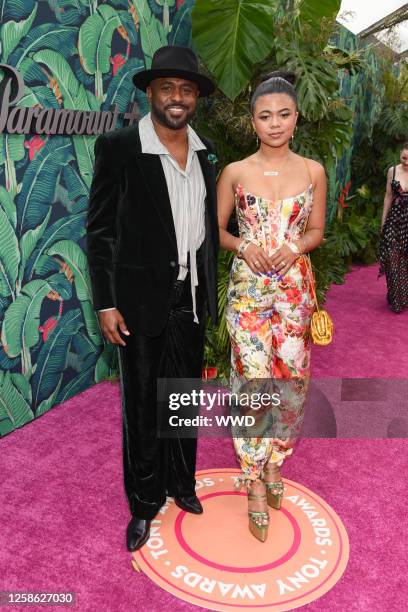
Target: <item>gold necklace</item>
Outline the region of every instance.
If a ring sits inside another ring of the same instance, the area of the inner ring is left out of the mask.
[[[290,153],[288,153],[288,154],[284,160],[279,170],[273,170],[265,171],[263,172],[264,176],[278,176],[282,170],[282,169],[286,163],[289,157]]]

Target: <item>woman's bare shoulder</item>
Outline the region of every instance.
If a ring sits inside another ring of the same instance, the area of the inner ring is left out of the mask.
[[[315,187],[319,184],[325,184],[326,180],[326,172],[324,166],[319,162],[313,159],[304,157],[303,159],[306,163],[308,167],[311,176],[312,182]]]
[[[319,162],[313,159],[309,158],[303,158],[307,163],[312,173],[315,173],[316,176],[320,175],[325,174],[325,169],[323,165]]]
[[[235,183],[237,179],[248,164],[247,163],[248,158],[230,163],[224,167],[222,173],[223,178],[229,180],[233,183]]]

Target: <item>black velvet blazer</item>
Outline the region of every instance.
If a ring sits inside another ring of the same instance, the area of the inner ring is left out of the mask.
[[[166,181],[159,155],[142,153],[138,127],[134,125],[100,135],[95,143],[95,169],[91,187],[87,220],[87,251],[94,306],[95,310],[116,306],[121,313],[130,329],[139,330],[150,336],[158,335],[162,331],[168,317],[174,283],[178,275],[178,256],[175,229]],[[215,166],[207,158],[214,150],[207,139],[200,137],[207,148],[197,152],[206,186],[204,262],[209,312],[213,321],[217,322],[217,257],[219,246],[219,234],[216,210]]]

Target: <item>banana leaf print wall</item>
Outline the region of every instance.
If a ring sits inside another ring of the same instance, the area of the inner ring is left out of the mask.
[[[85,219],[90,183],[92,178],[94,137],[84,136],[64,137],[60,136],[12,135],[1,133],[0,139],[0,436],[7,434],[44,413],[54,405],[62,402],[116,371],[114,347],[104,344],[92,305],[85,250]],[[122,113],[136,100],[143,115],[147,110],[146,97],[134,88],[131,79],[134,73],[151,65],[152,55],[158,47],[168,44],[191,45],[190,14],[193,0],[24,0],[0,0],[0,63],[7,63],[21,72],[25,83],[25,94],[19,105],[84,110],[107,110],[116,103]]]

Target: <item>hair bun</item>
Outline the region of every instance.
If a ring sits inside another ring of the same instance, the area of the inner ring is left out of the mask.
[[[268,73],[262,76],[261,78],[261,82],[264,82],[272,78],[274,78],[279,77],[284,79],[290,83],[292,85],[294,85],[296,81],[296,75],[293,71],[283,70],[279,69]]]

